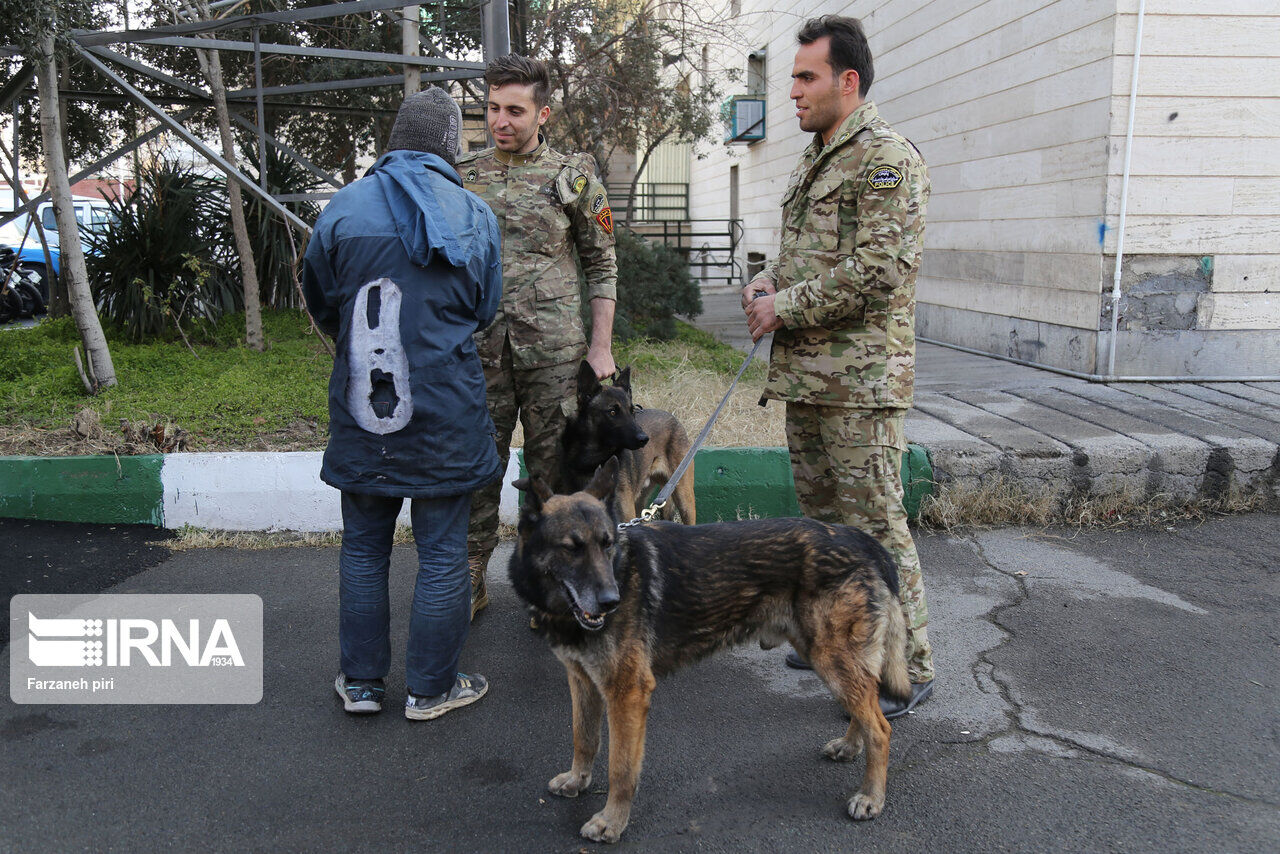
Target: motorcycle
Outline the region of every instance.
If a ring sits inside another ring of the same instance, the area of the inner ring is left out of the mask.
[[[3,279],[0,283],[0,323],[6,323],[18,319],[29,318],[47,311],[41,292],[38,274],[18,266],[16,253],[12,248],[0,247],[0,275]]]

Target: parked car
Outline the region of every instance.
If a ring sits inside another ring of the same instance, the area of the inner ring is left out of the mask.
[[[17,252],[20,266],[25,270],[37,275],[40,280],[43,299],[47,302],[49,294],[50,273],[37,227],[43,232],[48,245],[53,278],[60,275],[60,241],[52,202],[44,202],[37,207],[34,217],[27,213],[0,227],[0,246],[8,247]],[[96,197],[73,196],[73,205],[77,221],[85,231],[99,231],[111,228],[115,216],[106,200]],[[92,248],[82,234],[82,247],[87,254],[92,254]]]

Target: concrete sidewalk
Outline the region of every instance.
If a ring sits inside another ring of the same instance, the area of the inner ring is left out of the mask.
[[[971,487],[1000,475],[1031,493],[1102,495],[1124,491],[1182,499],[1262,492],[1273,500],[1280,500],[1280,383],[1122,383],[1105,385],[922,342],[918,347],[915,404],[907,419],[908,439],[929,449],[938,481]],[[699,327],[744,350],[751,347],[736,292],[703,294],[704,313],[693,322]]]

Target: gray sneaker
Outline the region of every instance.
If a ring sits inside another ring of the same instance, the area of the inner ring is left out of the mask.
[[[419,697],[410,693],[407,698],[405,708],[405,717],[411,720],[431,720],[439,717],[454,709],[473,703],[485,695],[489,686],[487,679],[479,674],[470,675],[458,673],[451,691],[432,697]]]
[[[371,714],[381,711],[385,689],[383,679],[369,680],[358,680],[350,679],[340,672],[335,680],[334,688],[343,701],[345,711],[355,714]]]

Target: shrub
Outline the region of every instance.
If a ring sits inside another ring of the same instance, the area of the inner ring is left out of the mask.
[[[226,312],[240,310],[242,301],[228,236],[228,210],[224,184],[177,163],[162,161],[139,172],[137,189],[128,199],[109,201],[116,221],[109,230],[89,234],[89,241],[94,251],[86,260],[91,284],[100,315],[131,341],[137,342],[207,329]]]
[[[618,293],[614,329],[615,336],[623,340],[640,337],[671,341],[677,334],[676,316],[694,317],[702,312],[701,295],[697,282],[691,277],[686,259],[678,252],[660,243],[652,243],[623,226],[616,230],[616,250],[618,266]]]

